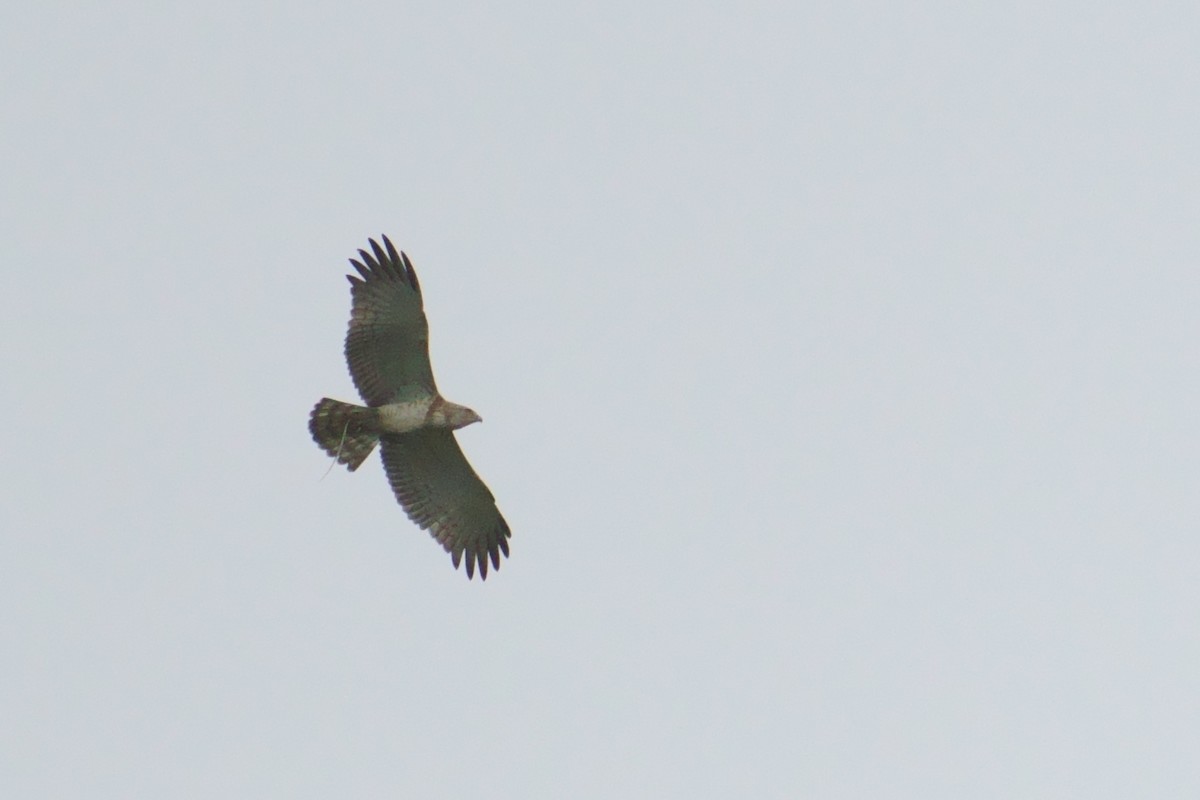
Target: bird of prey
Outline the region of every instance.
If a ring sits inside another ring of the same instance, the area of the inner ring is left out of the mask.
[[[351,284],[352,311],[344,347],[349,373],[366,407],[324,398],[311,411],[309,427],[314,440],[328,454],[354,472],[378,444],[387,477],[395,495],[410,519],[442,544],[457,569],[465,554],[467,576],[472,579],[477,566],[483,580],[488,576],[488,560],[498,570],[501,552],[508,557],[510,530],[495,503],[493,495],[468,463],[452,431],[482,420],[474,410],[445,400],[436,388],[428,353],[428,329],[419,282],[409,258],[383,236],[383,246],[370,239],[371,253],[358,249],[360,259],[349,259],[358,275],[346,275]]]

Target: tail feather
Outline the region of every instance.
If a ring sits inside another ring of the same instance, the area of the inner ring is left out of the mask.
[[[324,398],[316,404],[311,413],[309,427],[314,440],[327,454],[354,471],[361,465],[379,441],[378,414],[375,409]]]

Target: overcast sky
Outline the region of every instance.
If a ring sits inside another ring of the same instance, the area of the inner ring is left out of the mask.
[[[1194,798],[1200,795],[1200,154],[1200,13],[1192,3],[285,3],[46,3],[14,6],[2,28],[0,395],[7,418],[0,527],[0,796],[17,798],[328,797],[711,798]],[[439,389],[484,416],[458,438],[512,525],[512,556],[486,582],[472,581],[396,505],[375,455],[354,475],[330,466],[305,427],[317,398],[357,399],[341,353],[349,306],[346,259],[383,232],[409,253],[423,282]]]

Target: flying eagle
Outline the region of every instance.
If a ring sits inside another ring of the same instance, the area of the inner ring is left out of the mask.
[[[323,397],[311,411],[309,427],[314,440],[328,454],[354,472],[379,443],[384,468],[393,491],[409,518],[443,545],[457,569],[465,553],[467,577],[472,578],[477,565],[482,579],[487,578],[488,560],[498,570],[501,552],[508,557],[510,530],[495,503],[493,495],[468,463],[452,431],[482,420],[474,410],[446,401],[437,391],[428,354],[428,327],[416,273],[406,254],[398,252],[385,235],[382,248],[374,239],[369,240],[372,253],[358,249],[361,260],[349,259],[359,275],[346,275],[351,284],[352,310],[344,348],[350,374],[366,408]]]

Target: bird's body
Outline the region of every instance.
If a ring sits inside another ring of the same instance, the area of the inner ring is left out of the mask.
[[[350,260],[360,276],[348,275],[352,288],[352,314],[344,349],[352,378],[367,405],[360,406],[326,398],[317,403],[310,416],[310,433],[321,448],[354,472],[378,444],[392,490],[410,518],[433,535],[451,555],[456,568],[464,554],[469,578],[477,567],[485,580],[489,562],[498,570],[501,554],[508,556],[509,527],[497,509],[491,493],[468,464],[452,432],[481,419],[472,409],[445,400],[437,391],[428,356],[428,331],[419,284],[410,261],[384,236],[384,248],[371,239],[372,254],[359,250],[362,260]]]
[[[378,422],[381,432],[402,434],[415,430],[430,423],[430,412],[433,407],[436,396],[422,398],[384,405],[377,408]]]

